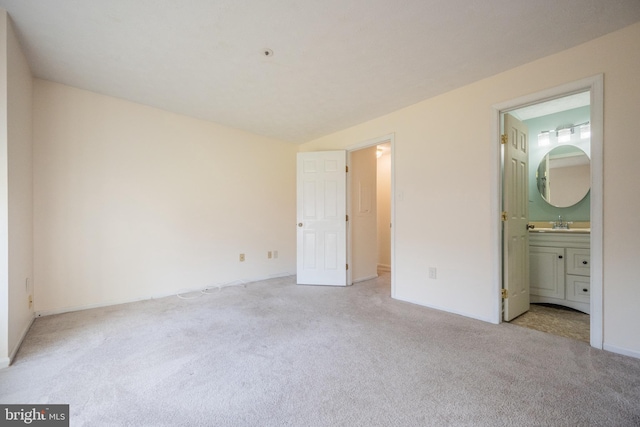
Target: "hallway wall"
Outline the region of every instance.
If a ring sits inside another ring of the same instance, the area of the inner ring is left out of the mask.
[[[387,149],[382,156],[377,159],[377,249],[378,247],[377,260],[378,268],[382,270],[389,271],[391,267],[391,231],[390,227],[391,221],[391,154]]]

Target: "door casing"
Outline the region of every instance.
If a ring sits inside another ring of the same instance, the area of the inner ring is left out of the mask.
[[[494,304],[492,321],[497,324],[502,321],[502,310],[501,290],[503,286],[502,277],[503,266],[502,259],[502,226],[500,216],[502,201],[501,157],[499,140],[500,136],[500,114],[520,108],[577,93],[590,91],[591,151],[591,194],[590,215],[591,231],[590,238],[591,244],[590,331],[590,343],[592,347],[603,349],[603,198],[603,133],[604,75],[597,75],[504,102],[493,106],[492,116],[493,166],[494,175],[491,196],[493,221],[491,230],[494,240],[492,249],[494,262],[493,272],[494,280],[493,298]]]

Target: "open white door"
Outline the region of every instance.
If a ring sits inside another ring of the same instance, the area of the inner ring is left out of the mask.
[[[504,146],[503,210],[506,214],[503,218],[504,222],[503,237],[503,285],[507,292],[507,297],[504,301],[504,320],[509,321],[529,310],[530,299],[529,292],[529,246],[528,225],[529,207],[528,184],[528,166],[529,146],[527,126],[509,114],[504,114],[504,130],[506,137]]]
[[[346,150],[332,151],[297,153],[297,284],[347,286],[346,215]]]

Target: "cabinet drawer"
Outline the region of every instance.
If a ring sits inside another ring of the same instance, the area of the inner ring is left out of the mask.
[[[590,250],[588,249],[567,248],[566,251],[567,258],[566,260],[567,270],[567,274],[576,275],[586,276],[590,276]]]
[[[571,275],[566,275],[566,299],[572,301],[588,303],[590,302],[590,277]]]

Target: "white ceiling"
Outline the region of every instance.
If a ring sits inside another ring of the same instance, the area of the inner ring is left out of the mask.
[[[623,0],[237,0],[0,0],[14,21],[20,39],[35,76],[296,143],[304,142],[379,116],[452,89],[570,47],[631,24],[640,20],[640,0]],[[263,48],[272,48],[273,56],[264,58]]]
[[[557,113],[568,110],[590,105],[590,91],[580,93],[567,96],[528,106],[509,112],[513,116],[522,121]]]

